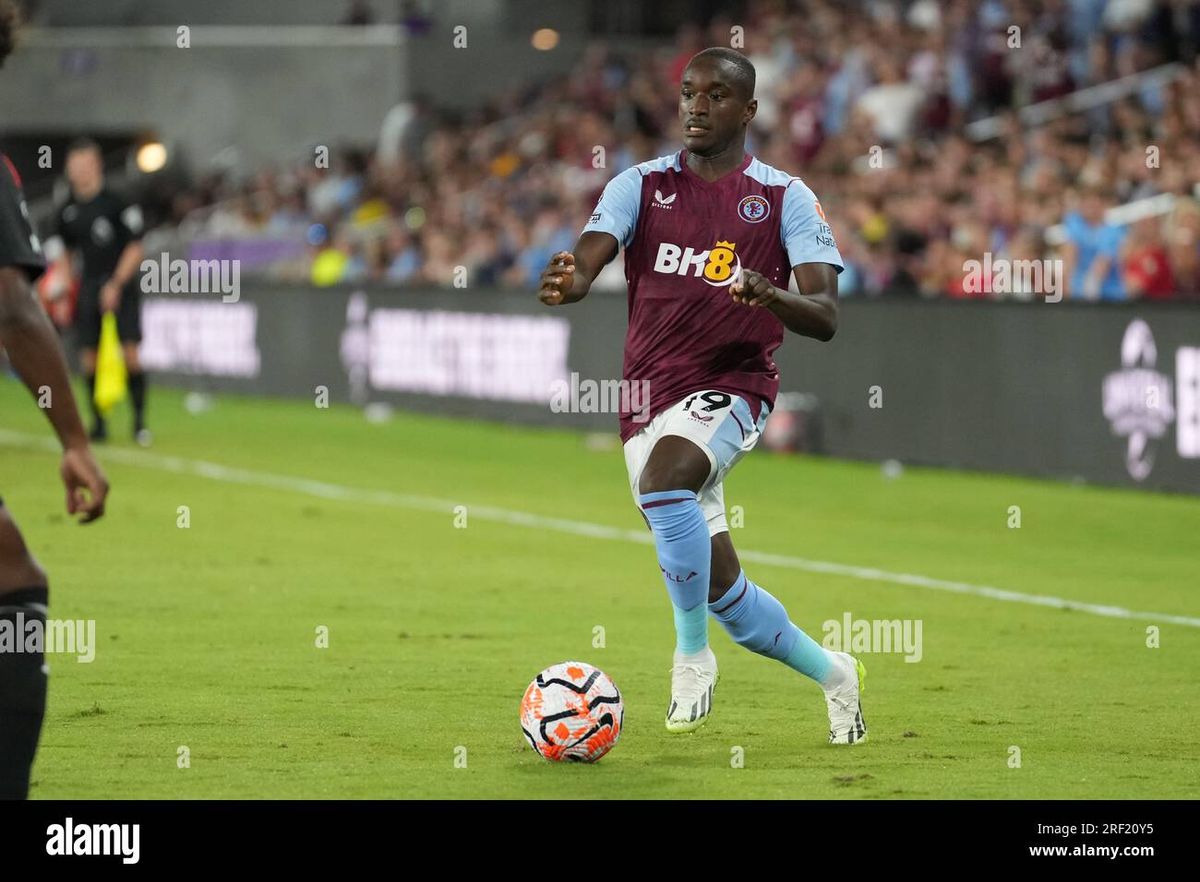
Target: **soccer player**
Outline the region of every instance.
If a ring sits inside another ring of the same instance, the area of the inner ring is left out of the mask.
[[[67,512],[80,515],[83,522],[93,521],[103,513],[108,484],[93,458],[75,403],[57,334],[35,298],[30,283],[45,270],[40,245],[30,226],[18,175],[6,156],[0,164],[0,341],[17,373],[40,401],[63,447],[60,475],[67,489]],[[0,799],[22,799],[27,796],[30,773],[44,714],[48,673],[41,650],[14,652],[0,644]],[[48,598],[47,576],[31,556],[12,517],[0,499],[0,628],[18,640],[24,640],[28,623],[41,620],[44,629]],[[0,65],[11,51],[17,14],[10,0],[0,0]]]
[[[94,421],[91,433],[92,440],[101,441],[107,439],[107,427],[94,402],[96,360],[103,313],[114,312],[127,370],[130,395],[134,409],[134,438],[141,446],[149,446],[152,439],[145,421],[147,378],[140,365],[138,346],[142,338],[140,314],[140,291],[137,275],[143,256],[141,240],[143,225],[141,211],[105,186],[102,156],[98,144],[84,139],[69,146],[66,158],[66,172],[72,196],[56,213],[54,231],[63,241],[62,269],[69,278],[71,252],[78,252],[82,260],[81,283],[75,323]]]
[[[582,300],[599,271],[624,247],[629,311],[623,374],[627,390],[648,388],[649,403],[635,410],[623,399],[620,423],[631,492],[655,538],[658,560],[674,610],[676,641],[666,728],[674,733],[695,730],[709,717],[719,667],[707,639],[710,613],[739,645],[789,666],[824,688],[832,744],[856,744],[867,738],[860,698],[865,671],[860,661],[845,653],[827,651],[791,622],[782,604],[742,570],[725,519],[722,481],[735,463],[757,444],[778,391],[779,377],[772,356],[787,330],[825,342],[837,329],[837,275],[844,265],[816,196],[800,179],[763,164],[745,151],[746,130],[756,112],[754,67],[740,52],[718,47],[696,53],[682,75],[679,104],[683,150],[630,168],[609,181],[573,252],[555,253],[541,277],[539,299],[549,306]],[[800,293],[789,292],[789,269],[794,275]]]

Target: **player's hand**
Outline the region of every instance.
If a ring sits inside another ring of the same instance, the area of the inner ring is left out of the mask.
[[[575,260],[573,253],[561,251],[552,256],[540,279],[539,300],[546,305],[559,305],[563,303],[566,296],[571,290],[574,282]]]
[[[742,268],[739,276],[730,286],[730,293],[734,302],[752,306],[766,306],[778,299],[778,292],[769,280],[761,274],[754,271]]]
[[[103,515],[109,485],[103,473],[95,460],[87,444],[63,450],[60,473],[67,492],[67,510],[70,515],[80,514],[80,523],[90,523]]]
[[[103,313],[115,312],[118,307],[120,302],[121,292],[120,287],[110,281],[101,288],[100,295],[100,308]]]

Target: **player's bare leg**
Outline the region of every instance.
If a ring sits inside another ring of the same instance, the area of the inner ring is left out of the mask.
[[[659,562],[674,609],[677,640],[672,669],[671,699],[665,725],[672,732],[692,731],[703,724],[711,711],[713,694],[718,676],[716,659],[708,645],[706,600],[710,579],[709,570],[711,547],[706,518],[700,507],[697,494],[710,477],[712,468],[709,458],[694,442],[679,436],[665,435],[655,443],[639,480],[639,504],[655,536]]]
[[[740,576],[742,569],[729,532],[722,532],[711,537],[711,573],[708,600],[710,604],[716,602]]]
[[[42,648],[32,651],[23,642],[19,653],[14,645],[0,650],[0,799],[23,799],[27,796],[30,774],[45,711],[47,677]],[[4,505],[0,502],[0,627],[11,631],[15,639],[23,641],[28,623],[35,620],[45,623],[48,594],[46,575],[30,554],[20,533]]]
[[[745,577],[728,531],[713,535],[711,546],[711,576],[708,609],[736,642],[753,652],[778,660],[811,678],[823,687],[830,721],[830,744],[853,744],[865,741],[867,732],[862,713],[861,698],[865,669],[860,661],[846,653],[825,650],[791,622],[780,601]]]

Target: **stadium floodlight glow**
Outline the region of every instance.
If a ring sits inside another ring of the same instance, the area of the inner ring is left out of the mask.
[[[140,171],[147,174],[151,174],[160,170],[167,164],[167,148],[159,141],[150,141],[139,146],[136,152],[135,162]]]
[[[531,41],[534,48],[541,51],[548,51],[554,49],[557,45],[559,41],[559,34],[556,30],[549,28],[542,28],[535,31],[532,36]]]

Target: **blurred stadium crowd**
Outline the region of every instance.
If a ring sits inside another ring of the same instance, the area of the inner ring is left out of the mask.
[[[823,0],[789,3],[758,0],[743,21],[745,51],[758,69],[758,108],[749,149],[766,162],[804,178],[822,200],[848,265],[840,286],[843,294],[873,296],[1002,296],[964,291],[965,260],[1063,258],[1069,296],[1099,299],[1200,299],[1200,63],[1200,0],[917,0],[910,2]],[[514,86],[472,113],[447,114],[418,98],[391,111],[373,150],[331,150],[329,169],[315,168],[312,155],[243,180],[215,174],[174,195],[170,208],[179,233],[193,240],[276,240],[296,243],[295,249],[263,262],[263,270],[280,278],[327,283],[376,281],[394,284],[453,284],[455,267],[466,266],[471,286],[533,286],[550,253],[571,248],[604,183],[632,164],[681,149],[677,119],[678,81],[688,58],[706,45],[729,45],[734,21],[718,18],[705,27],[683,25],[672,44],[650,54],[597,43],[585,50],[569,77]],[[1031,126],[1017,121],[1016,109],[1170,64],[1178,65],[1168,78],[1138,77],[1114,99]],[[1154,197],[1155,214],[1129,223],[1106,223],[1106,209]],[[968,122],[998,116],[995,134],[969,136]],[[604,280],[614,288],[623,284],[618,261]],[[1002,294],[1030,298],[1032,290]]]

